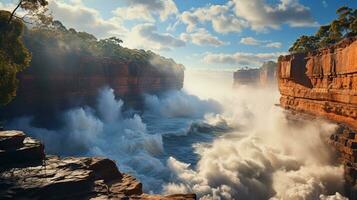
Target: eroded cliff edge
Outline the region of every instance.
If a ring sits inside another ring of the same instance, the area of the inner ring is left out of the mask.
[[[40,64],[36,64],[37,58],[33,59],[32,64],[28,69],[19,74],[19,87],[16,98],[2,110],[2,117],[8,118],[26,115],[50,115],[76,106],[91,105],[95,103],[99,90],[105,87],[109,87],[113,89],[115,94],[129,104],[140,104],[141,95],[145,93],[158,93],[170,90],[178,90],[183,87],[184,69],[181,65],[166,67],[145,65],[137,66],[131,66],[131,63],[126,63],[112,58],[88,57],[78,56],[73,59],[50,63],[44,61]],[[48,66],[45,71],[38,69],[38,65]]]
[[[183,87],[184,73],[184,66],[177,63],[172,59],[163,57],[153,52],[139,49],[131,49],[121,46],[121,40],[116,38],[98,39],[91,34],[66,28],[60,22],[56,22],[49,28],[42,28],[26,29],[23,35],[24,43],[32,55],[30,66],[17,75],[19,84],[15,99],[4,107],[0,107],[0,120],[7,120],[21,116],[34,116],[42,121],[53,118],[63,111],[74,107],[91,105],[95,104],[99,90],[106,86],[113,89],[116,97],[120,98],[130,107],[140,107],[143,93],[158,93],[170,90],[178,90]]]
[[[324,117],[330,120],[348,125],[354,129],[357,129],[357,37],[352,38],[348,38],[330,47],[318,50],[314,52],[288,55],[279,57],[277,70],[279,90],[281,94],[280,103],[282,107],[292,110],[311,114]]]

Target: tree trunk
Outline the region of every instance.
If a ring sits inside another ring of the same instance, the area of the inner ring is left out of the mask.
[[[21,5],[23,1],[24,0],[21,0],[16,7],[12,12],[8,21],[8,25],[9,24],[14,16],[16,11]]]

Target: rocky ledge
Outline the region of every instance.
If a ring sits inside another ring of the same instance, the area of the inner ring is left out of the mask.
[[[26,136],[22,131],[0,131],[0,199],[77,199],[138,199],[171,200],[188,200],[197,199],[195,194],[172,195],[168,196],[152,195],[143,193],[142,184],[135,178],[119,171],[114,161],[106,158],[98,157],[70,157],[62,158],[58,156],[45,155],[44,150],[44,145],[38,141]]]

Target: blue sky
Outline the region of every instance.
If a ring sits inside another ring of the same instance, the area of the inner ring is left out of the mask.
[[[132,48],[150,49],[164,56],[172,58],[176,61],[183,64],[188,68],[202,68],[232,70],[245,66],[252,67],[259,67],[262,62],[275,59],[278,55],[286,53],[289,47],[299,35],[306,34],[311,35],[317,30],[319,25],[326,24],[336,17],[335,10],[341,6],[346,5],[353,8],[357,8],[357,0],[210,0],[85,0],[50,0],[49,7],[54,17],[63,22],[66,26],[91,33],[100,38],[115,36],[122,38],[125,46]],[[0,7],[11,9],[16,1],[10,0],[2,0]]]

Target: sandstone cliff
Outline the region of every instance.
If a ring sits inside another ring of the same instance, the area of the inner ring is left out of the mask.
[[[0,131],[0,198],[5,199],[89,199],[136,199],[159,200],[192,200],[196,199],[196,195],[192,194],[172,195],[168,196],[152,195],[143,193],[141,183],[129,174],[121,173],[118,169],[114,161],[106,158],[98,157],[83,157],[77,158],[73,157],[61,158],[57,156],[46,156],[44,152],[44,146],[37,140],[27,137],[23,132],[17,131]]]
[[[166,66],[136,65],[111,58],[107,58],[88,56],[74,56],[70,59],[66,56],[62,56],[62,60],[47,58],[43,59],[35,53],[30,67],[18,75],[20,83],[16,98],[8,105],[0,111],[0,117],[5,118],[9,118],[24,115],[42,115],[48,118],[55,113],[74,106],[87,105],[94,104],[99,90],[104,87],[110,87],[114,89],[115,94],[129,104],[137,104],[140,100],[142,93],[157,93],[170,90],[183,88],[184,70],[183,65]]]
[[[280,57],[278,61],[278,84],[281,95],[280,102],[281,106],[285,108],[324,117],[331,120],[345,124],[353,128],[357,129],[357,38],[348,38],[333,46],[306,54],[294,54]]]
[[[234,74],[234,86],[244,85],[263,86],[273,85],[275,84],[277,79],[276,74],[276,68],[277,64],[273,61],[269,61],[264,63],[263,64],[260,68],[252,69],[245,69],[237,70]]]
[[[105,39],[98,39],[89,33],[77,31],[72,28],[67,29],[60,21],[54,21],[50,27],[35,27],[25,29],[21,38],[32,55],[30,66],[25,70],[18,74],[19,85],[15,99],[3,109],[0,109],[0,120],[25,115],[39,115],[44,119],[48,119],[65,109],[76,106],[90,105],[94,103],[99,90],[104,87],[111,87],[117,96],[124,100],[126,104],[140,105],[140,98],[143,93],[155,93],[183,88],[184,66],[169,58],[163,57],[153,52],[140,49],[130,49],[120,45],[122,41],[118,38],[113,37]]]

